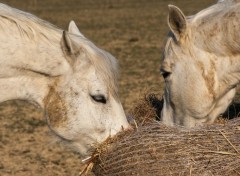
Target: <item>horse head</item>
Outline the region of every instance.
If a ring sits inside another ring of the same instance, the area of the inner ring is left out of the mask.
[[[240,79],[239,70],[239,55],[240,47],[238,39],[237,25],[239,25],[235,19],[239,13],[237,3],[229,3],[229,1],[223,1],[200,12],[194,16],[186,17],[178,7],[169,4],[169,10],[168,23],[170,31],[163,54],[162,62],[160,70],[165,81],[164,98],[164,103],[161,118],[164,123],[170,126],[177,125],[185,126],[189,128],[207,123],[211,123],[222,113],[223,113],[231,102],[235,94],[235,89]]]
[[[105,51],[100,49],[82,35],[73,21],[70,22],[68,31],[64,31],[62,37],[62,48],[67,61],[70,66],[68,71],[63,75],[55,78],[53,83],[49,90],[48,96],[45,99],[45,106],[48,125],[55,135],[64,142],[78,151],[84,157],[90,154],[92,149],[99,143],[114,135],[121,130],[125,129],[129,126],[117,93],[117,64],[116,60],[112,55]]]

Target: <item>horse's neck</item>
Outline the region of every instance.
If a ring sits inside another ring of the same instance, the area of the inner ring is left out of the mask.
[[[222,56],[227,55],[239,55],[240,51],[240,35],[239,31],[240,23],[238,19],[240,18],[240,3],[236,2],[235,4],[229,4],[225,3],[221,4],[217,4],[199,13],[193,17],[190,21],[194,35],[193,38],[195,38],[196,44],[208,51],[211,52],[217,53]]]
[[[218,4],[213,6],[205,11],[201,12],[194,17],[190,23],[192,27],[192,35],[191,37],[194,41],[195,46],[216,56],[218,64],[222,62],[220,69],[224,68],[228,74],[232,72],[232,79],[234,83],[239,82],[240,78],[240,35],[239,31],[240,23],[238,19],[240,18],[240,4],[237,0],[235,4]],[[222,69],[218,72],[224,72]]]
[[[0,102],[3,102],[9,100],[15,100],[17,99],[26,100],[30,102],[34,102],[36,103],[43,108],[44,108],[44,99],[48,93],[50,83],[48,79],[44,77],[39,77],[21,76],[15,77],[5,78],[1,78],[0,81],[0,93],[1,91],[0,98]]]
[[[224,81],[229,83],[228,84],[233,86],[238,84],[240,81],[240,52],[239,55],[235,55],[223,56],[224,57],[219,56],[215,56],[215,62],[218,67],[218,71],[222,76],[220,77],[224,77],[226,80]]]
[[[218,88],[220,89],[219,93],[224,95],[225,93],[239,84],[240,80],[240,36],[239,29],[240,25],[239,21],[240,15],[239,5],[235,7],[230,7],[231,10],[224,10],[218,13],[214,14],[208,16],[193,22],[192,24],[190,40],[193,40],[194,44],[199,51],[204,53],[204,58],[212,58],[212,63],[214,63],[214,66],[217,73],[216,77],[219,81]]]
[[[0,41],[1,39],[0,48],[0,93],[0,103],[7,100],[18,99],[22,99],[30,101],[34,101],[43,107],[43,100],[47,94],[54,78],[55,77],[62,75],[69,69],[69,65],[64,57],[60,44],[61,38],[61,33],[57,34],[58,38],[55,39],[55,41],[49,41],[45,38],[39,39],[35,41],[28,38],[23,38],[19,35],[19,31],[15,31],[15,33],[12,33],[14,29],[12,27],[10,33],[4,33],[0,34]]]

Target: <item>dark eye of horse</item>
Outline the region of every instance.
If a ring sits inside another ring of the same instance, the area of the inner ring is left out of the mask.
[[[168,77],[170,77],[168,76],[172,73],[168,72],[163,72],[165,73],[162,73],[163,78],[166,79]]]
[[[170,75],[172,73],[161,69],[160,71],[162,76],[163,76],[164,79],[168,78]]]
[[[107,101],[104,95],[91,95],[92,98],[95,102],[99,103],[106,104]]]

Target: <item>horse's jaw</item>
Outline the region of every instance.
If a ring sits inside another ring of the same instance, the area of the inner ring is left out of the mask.
[[[97,128],[87,129],[84,124],[80,128],[81,124],[78,124],[78,129],[77,129],[72,125],[69,124],[56,127],[51,126],[51,125],[48,120],[48,116],[46,116],[49,128],[55,138],[56,141],[60,143],[74,151],[78,153],[81,159],[83,160],[92,156],[98,147],[108,139],[113,137],[123,130],[130,130],[131,128],[130,124],[123,126],[123,125],[112,127],[111,129],[107,130],[104,128]]]
[[[98,144],[96,139],[95,141],[94,138],[94,137],[89,135],[83,134],[78,134],[78,135],[67,132],[68,131],[64,128],[54,128],[48,125],[49,128],[55,139],[54,140],[62,144],[73,151],[78,153],[81,159],[84,159],[90,157],[95,150]]]
[[[167,107],[167,105],[164,105],[161,115],[162,122],[168,126],[181,126],[188,129],[196,127],[214,123],[214,121],[220,116],[218,115],[224,113],[229,105],[232,101],[236,93],[236,89],[234,88],[232,88],[219,99],[215,100],[215,101],[209,111],[210,112],[205,112],[205,115],[199,116],[195,116],[187,114],[185,114],[182,116],[177,116],[179,117],[174,116],[174,111],[171,106]]]

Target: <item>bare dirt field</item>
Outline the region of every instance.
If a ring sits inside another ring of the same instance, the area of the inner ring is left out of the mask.
[[[184,12],[187,15],[193,14],[217,1],[215,0],[112,0],[26,0],[4,0],[0,1],[22,10],[27,11],[60,27],[66,29],[70,20],[74,20],[83,34],[84,34],[98,46],[110,52],[119,59],[121,72],[120,85],[120,95],[127,115],[145,91],[152,91],[162,93],[163,81],[159,73],[159,69],[162,49],[168,30],[167,24],[168,4],[173,4],[179,6]],[[42,110],[24,101],[11,101],[0,104],[0,176],[55,176],[59,175],[74,176],[79,174],[81,162],[77,154],[54,142],[53,137],[49,134]]]

